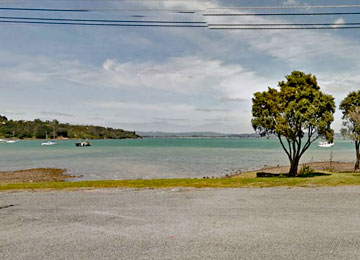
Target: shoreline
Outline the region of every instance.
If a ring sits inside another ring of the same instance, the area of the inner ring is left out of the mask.
[[[202,177],[204,178],[163,179],[114,180],[78,181],[69,182],[66,180],[79,177],[66,174],[66,170],[62,169],[57,169],[45,168],[16,171],[0,172],[0,191],[17,190],[38,190],[89,189],[114,188],[158,189],[163,188],[254,188],[277,187],[307,187],[340,186],[360,186],[360,172],[353,172],[353,163],[339,162],[331,162],[332,169],[329,168],[329,162],[314,162],[305,164],[315,169],[315,173],[311,175],[306,175],[290,178],[285,176],[257,177],[258,171],[263,172],[280,174],[286,172],[287,166],[268,167],[257,171],[239,172],[232,175],[216,178]]]

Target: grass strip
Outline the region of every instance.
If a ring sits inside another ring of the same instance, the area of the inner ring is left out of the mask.
[[[112,180],[90,181],[66,182],[50,182],[28,183],[4,183],[0,184],[0,191],[13,190],[27,190],[50,189],[60,190],[63,189],[90,188],[88,189],[109,188],[152,188],[156,189],[161,188],[189,187],[198,188],[252,188],[275,187],[283,186],[288,187],[311,187],[334,186],[353,186],[360,185],[360,173],[329,173],[329,175],[310,177],[297,177],[293,178],[281,177],[248,178],[250,177],[236,178],[195,179],[153,179],[131,180]]]

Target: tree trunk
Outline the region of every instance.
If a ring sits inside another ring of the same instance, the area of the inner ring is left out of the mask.
[[[295,158],[291,160],[290,161],[290,169],[288,175],[290,177],[295,177],[297,175],[299,162],[300,160],[300,158]]]
[[[356,158],[355,167],[355,171],[358,171],[360,167],[360,154],[359,147],[360,143],[356,141],[355,143],[356,153]]]

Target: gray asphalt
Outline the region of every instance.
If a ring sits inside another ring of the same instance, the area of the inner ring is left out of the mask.
[[[335,188],[313,188],[224,189],[122,190],[62,191],[52,192],[0,192],[0,259],[88,259],[264,259],[360,259],[360,187],[337,187]]]

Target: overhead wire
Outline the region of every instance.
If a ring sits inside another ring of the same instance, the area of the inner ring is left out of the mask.
[[[231,9],[244,10],[251,10],[272,9],[306,9],[335,8],[360,8],[360,4],[352,4],[348,5],[300,5],[294,6],[294,5],[274,6],[239,6],[219,7],[210,7],[206,9],[213,10],[227,10]]]
[[[103,12],[112,11],[110,12],[118,11],[122,11],[129,12],[133,11],[138,12],[169,12],[188,13],[190,14],[198,12],[205,12],[211,10],[266,10],[266,9],[270,10],[299,9],[321,9],[346,8],[360,8],[360,4],[350,4],[348,5],[301,5],[295,6],[291,5],[287,6],[240,6],[218,7],[209,7],[202,9],[159,9],[147,8],[149,9],[139,8],[95,8],[73,9],[67,9],[45,8],[26,8],[10,7],[6,7],[0,8],[0,10],[13,11],[34,11],[57,12]],[[3,3],[0,2],[0,4],[5,4]]]
[[[336,26],[335,25],[331,27],[237,27],[209,27],[210,30],[326,30],[345,29],[360,29],[360,26],[348,26],[346,27]]]
[[[360,23],[355,22],[351,23],[261,23],[257,24],[247,23],[208,23],[204,21],[175,21],[153,20],[137,20],[96,19],[60,18],[31,17],[9,16],[0,16],[0,23],[4,24],[8,23],[17,24],[36,24],[59,25],[97,26],[128,27],[161,27],[206,28],[217,30],[297,30],[304,29],[302,30],[316,29],[320,30],[331,29],[360,29]],[[360,15],[360,12],[315,12],[285,13],[202,13],[203,17],[212,16],[319,16],[342,15]],[[89,12],[94,9],[68,9],[46,8],[24,8],[0,7],[0,11],[26,11],[49,12]],[[360,5],[343,5],[321,6],[305,6],[311,8],[321,8],[360,7]],[[231,7],[239,9],[280,9],[280,6],[263,6],[261,7]],[[189,14],[195,13],[195,11],[183,10],[177,10],[178,13]],[[282,9],[299,8],[304,6],[281,6]],[[130,15],[133,17],[144,17],[140,15]],[[207,8],[210,9],[227,9],[225,8]]]
[[[131,23],[127,24],[113,23],[92,23],[70,22],[66,22],[34,21],[23,21],[15,20],[17,21],[11,20],[0,20],[0,23],[5,24],[5,23],[14,24],[34,24],[55,25],[59,25],[92,26],[99,26],[120,27],[170,27],[177,28],[175,27],[182,28],[206,28],[209,26],[198,24],[200,25],[184,24],[149,24]]]
[[[179,28],[208,28],[212,30],[323,30],[346,29],[360,29],[360,24],[360,23],[348,23],[354,25],[350,26],[344,26],[345,24],[333,24],[330,26],[321,26],[303,27],[305,26],[297,27],[278,27],[279,25],[275,27],[266,27],[263,25],[255,26],[255,24],[244,24],[243,27],[228,27],[224,27],[214,26],[217,24],[208,24],[210,25],[202,24],[155,24],[157,23],[142,24],[137,22],[135,23],[130,22],[128,23],[96,23],[74,22],[61,22],[41,21],[37,21],[1,20],[0,18],[0,24],[8,23],[11,24],[33,24],[56,25],[61,25],[84,26],[98,26],[121,27],[156,27]],[[294,24],[294,26],[300,26],[295,24]],[[359,26],[352,26],[358,24]],[[306,25],[312,25],[311,23]],[[320,25],[326,25],[325,23]]]
[[[352,22],[348,23],[301,23],[230,23],[232,24],[226,23],[209,23],[208,26],[224,26],[222,27],[231,26],[249,26],[247,27],[255,26],[253,27],[262,26],[343,26],[360,25],[360,22]]]
[[[204,16],[326,16],[345,15],[360,15],[360,12],[318,12],[314,13],[207,13],[201,14]]]
[[[65,22],[63,21],[72,22],[83,22],[114,23],[157,23],[172,24],[170,23],[177,24],[206,24],[206,22],[200,21],[172,21],[150,20],[123,20],[101,19],[85,19],[63,18],[53,18],[33,17],[29,17],[7,16],[0,16],[0,19],[17,20],[27,20],[48,21],[52,21]]]
[[[90,10],[86,9],[62,9],[44,8],[26,8],[8,7],[0,7],[0,10],[5,11],[30,11],[47,12],[90,12]]]

